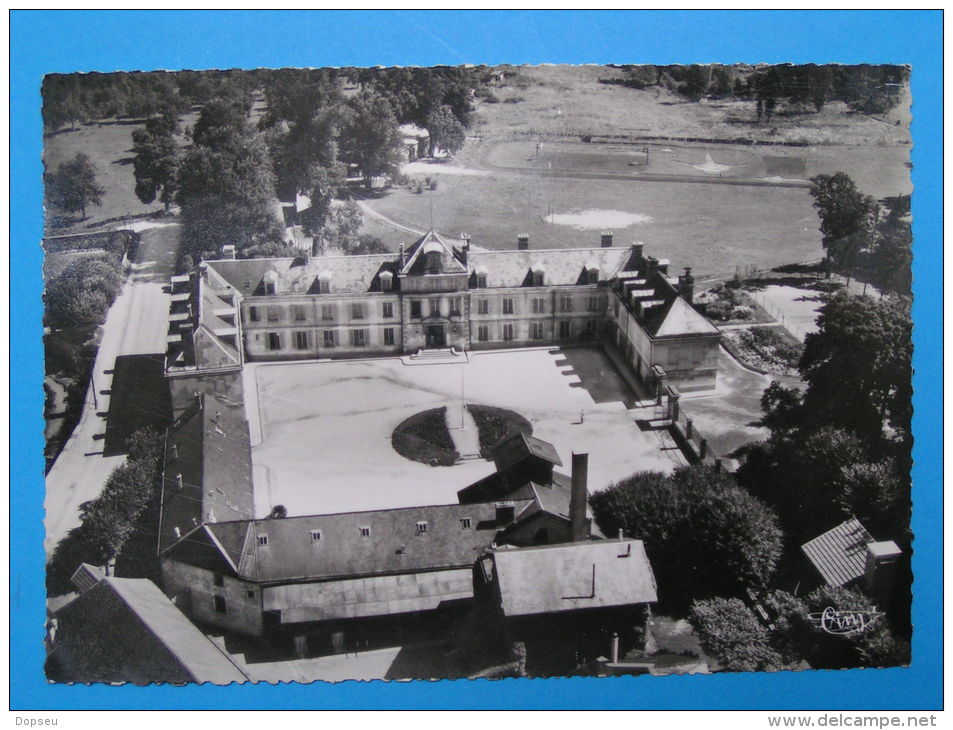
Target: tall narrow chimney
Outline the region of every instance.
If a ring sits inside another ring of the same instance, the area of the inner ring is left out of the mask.
[[[612,232],[601,232],[601,247],[606,248],[613,246],[613,236]]]
[[[399,244],[399,266],[400,270],[403,270],[405,263],[405,246],[402,240]]]
[[[647,276],[650,277],[654,276],[658,271],[658,258],[654,256],[647,257]]]
[[[466,233],[462,233],[461,236],[462,243],[461,248],[462,258],[462,262],[465,266],[467,264],[469,249],[470,251],[470,236]]]
[[[570,508],[570,517],[572,542],[580,542],[590,539],[590,527],[587,515],[588,493],[587,479],[588,475],[588,454],[580,454],[572,453],[572,462]]]
[[[637,261],[641,262],[643,260],[644,248],[644,243],[640,241],[638,242],[633,242],[631,246],[633,258]]]
[[[694,279],[691,274],[691,267],[686,267],[684,275],[679,276],[678,281],[678,291],[680,296],[690,304],[693,304],[694,283]]]
[[[519,234],[517,238],[517,246],[518,250],[529,250],[529,238],[528,234]]]
[[[505,502],[497,502],[495,505],[496,527],[504,527],[511,524],[515,519],[515,504],[509,500]]]
[[[222,252],[223,259],[230,260],[234,260],[236,257],[236,250],[235,246],[231,244],[223,245]]]

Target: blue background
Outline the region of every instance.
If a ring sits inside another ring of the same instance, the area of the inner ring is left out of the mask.
[[[11,11],[11,446],[10,525],[11,709],[311,709],[349,708],[756,709],[936,709],[942,707],[942,266],[942,13],[938,11],[610,11],[588,12],[432,11]],[[547,63],[863,63],[912,64],[914,193],[915,451],[913,527],[916,535],[913,666],[903,669],[653,678],[345,683],[339,685],[131,687],[47,685],[42,671],[44,618],[42,357],[41,340],[42,136],[40,83],[48,72],[349,65]]]

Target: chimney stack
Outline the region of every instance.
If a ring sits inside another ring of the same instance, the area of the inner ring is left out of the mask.
[[[399,244],[399,266],[400,270],[403,270],[405,263],[405,248],[404,243],[402,240]]]
[[[176,490],[182,490],[184,485],[182,473],[177,473],[175,477],[176,485]]]
[[[518,250],[529,250],[529,238],[528,234],[523,234],[519,234],[517,238],[517,246]]]
[[[684,275],[678,276],[678,292],[681,297],[686,300],[689,304],[693,304],[694,283],[694,279],[691,274],[691,267],[686,267]]]
[[[608,248],[613,246],[613,236],[612,232],[601,232],[601,247]]]
[[[572,462],[570,506],[570,517],[572,542],[580,542],[590,539],[590,527],[587,515],[588,495],[588,454],[580,454],[572,453]]]
[[[462,244],[461,248],[462,258],[462,262],[465,266],[467,264],[469,249],[470,251],[470,236],[466,233],[462,233],[461,236]]]
[[[510,501],[505,502],[498,502],[495,504],[496,514],[496,525],[498,528],[507,526],[514,522],[515,518],[515,504]]]
[[[229,244],[223,246],[222,251],[222,255],[223,259],[230,260],[235,260],[236,256],[236,250],[235,245]]]
[[[647,270],[646,275],[650,277],[654,276],[658,271],[658,258],[654,256],[647,257]]]
[[[869,593],[884,605],[888,602],[892,593],[902,552],[897,544],[893,541],[880,541],[867,544],[865,568],[865,580]]]

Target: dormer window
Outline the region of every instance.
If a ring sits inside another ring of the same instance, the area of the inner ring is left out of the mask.
[[[320,543],[322,539],[322,534],[321,530],[314,529],[310,531],[311,544],[315,544]]]
[[[326,294],[331,293],[331,272],[325,271],[319,274],[318,282],[319,286],[319,292],[322,294]]]
[[[359,527],[360,536],[363,538],[369,538],[371,534],[371,529],[368,525]]]
[[[257,534],[257,542],[258,546],[263,547],[267,546],[269,542],[268,535],[266,534]]]
[[[588,269],[587,274],[588,284],[597,284],[599,280],[599,269]]]
[[[485,272],[478,271],[475,278],[476,280],[476,288],[487,288],[487,276]]]
[[[393,287],[393,275],[389,272],[382,272],[380,275],[381,291],[392,291]]]
[[[532,275],[533,285],[535,287],[542,287],[544,284],[544,273],[541,271],[534,271]]]
[[[416,535],[421,535],[427,533],[428,525],[427,521],[417,521],[416,524]]]
[[[438,274],[441,270],[441,251],[430,251],[425,253],[426,259],[426,270],[428,274]]]
[[[277,273],[273,271],[269,271],[264,275],[263,282],[265,295],[276,295],[276,286],[278,277]]]

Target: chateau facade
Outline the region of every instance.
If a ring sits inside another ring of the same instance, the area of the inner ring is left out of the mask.
[[[667,261],[643,256],[642,244],[614,247],[611,234],[602,234],[599,248],[530,249],[528,236],[519,236],[516,250],[486,250],[471,247],[468,237],[455,244],[433,230],[397,254],[259,259],[234,259],[234,250],[225,250],[224,259],[202,262],[192,274],[175,279],[172,299],[181,303],[171,322],[167,371],[174,377],[199,378],[204,370],[221,371],[248,361],[365,357],[408,354],[427,349],[472,350],[598,342],[610,344],[647,385],[657,386],[661,367],[667,382],[685,390],[714,388],[719,331],[691,307],[693,280],[689,270],[678,279],[669,278]]]

